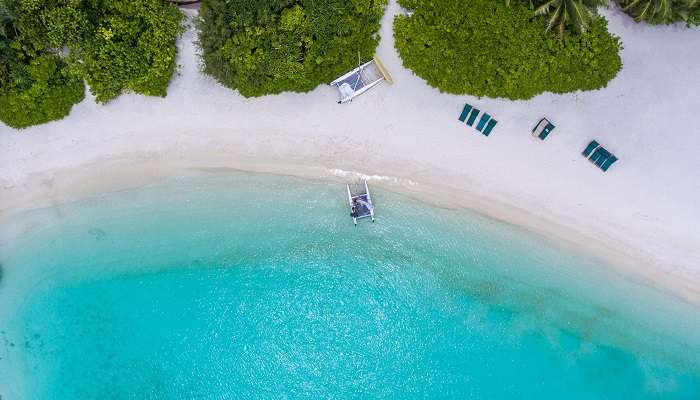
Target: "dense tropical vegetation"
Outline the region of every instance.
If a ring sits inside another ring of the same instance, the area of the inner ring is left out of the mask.
[[[603,88],[621,68],[619,39],[607,32],[606,21],[595,12],[607,0],[471,0],[468,4],[452,0],[399,0],[402,6],[414,12],[395,20],[395,43],[405,65],[441,91],[523,100],[547,91],[558,93]],[[84,96],[84,81],[99,102],[105,103],[125,92],[164,97],[176,66],[176,40],[182,29],[182,15],[168,0],[0,0],[0,120],[17,129],[64,117]],[[203,0],[198,23],[204,72],[247,97],[291,91],[304,92],[329,81],[357,65],[358,57],[369,59],[377,47],[379,24],[387,0]],[[700,25],[700,0],[616,0],[622,9],[639,21],[666,23],[684,21],[689,25]]]
[[[82,100],[84,93],[83,81],[87,82],[98,102],[106,102],[125,92],[133,92],[147,95],[164,96],[176,66],[176,38],[182,30],[181,23],[183,16],[175,6],[164,0],[0,0],[2,27],[0,34],[0,119],[12,127],[24,127],[60,118],[68,114],[72,105]]]
[[[559,93],[602,88],[621,70],[620,40],[608,32],[606,20],[598,16],[592,17],[585,33],[553,35],[545,31],[546,22],[542,16],[533,17],[531,8],[521,2],[513,2],[509,5],[494,0],[471,0],[468,7],[452,0],[401,0],[400,4],[413,12],[409,15],[397,16],[394,25],[395,44],[405,66],[443,92],[515,99],[527,99],[546,91]]]
[[[12,12],[23,35],[28,41],[51,48],[67,48],[69,52],[68,62],[77,74],[85,79],[99,102],[107,102],[127,90],[147,95],[164,96],[169,82],[176,65],[176,39],[181,31],[182,16],[175,6],[163,0],[134,0],[124,1],[102,0],[11,0],[15,3]]]
[[[22,37],[13,20],[7,4],[0,2],[0,120],[13,128],[21,128],[62,118],[68,114],[74,104],[81,101],[84,96],[84,86],[83,81],[69,72],[65,63],[56,55],[49,52],[42,46],[36,46]]]
[[[248,1],[204,0],[201,4],[199,25],[204,71],[229,88],[238,90],[243,95],[249,97],[290,91],[303,92],[311,90],[322,83],[327,83],[348,70],[357,66],[359,53],[363,59],[369,58],[373,55],[379,39],[377,34],[386,0],[268,0]]]

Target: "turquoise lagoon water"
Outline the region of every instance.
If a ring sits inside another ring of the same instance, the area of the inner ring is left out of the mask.
[[[194,175],[20,215],[3,223],[0,295],[0,398],[4,399],[239,399],[277,398],[632,399],[700,399],[700,326],[696,310],[638,283],[628,282],[600,261],[557,245],[527,231],[463,211],[436,208],[377,189],[378,221],[353,227],[346,208],[343,185],[272,176],[228,173]]]

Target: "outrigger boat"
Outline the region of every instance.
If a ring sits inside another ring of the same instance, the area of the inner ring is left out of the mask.
[[[354,184],[353,185],[347,184],[347,191],[349,204],[351,211],[351,216],[355,225],[357,225],[357,220],[360,219],[369,217],[374,223],[374,208],[366,180],[364,180],[360,183]]]

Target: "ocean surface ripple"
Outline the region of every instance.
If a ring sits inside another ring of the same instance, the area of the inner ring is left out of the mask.
[[[366,398],[543,399],[700,399],[700,346],[697,310],[618,275],[601,261],[521,229],[464,211],[433,208],[414,200],[379,190],[374,193],[378,222],[351,225],[343,185],[267,175],[230,173],[199,174],[19,215],[3,227],[17,233],[3,243],[0,301],[0,399],[153,399]]]

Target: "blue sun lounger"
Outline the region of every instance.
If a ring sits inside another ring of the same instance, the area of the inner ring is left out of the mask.
[[[482,113],[481,117],[478,123],[476,124],[475,129],[482,133],[487,137],[498,122],[490,116],[490,115],[486,113]],[[466,103],[459,117],[460,122],[466,122],[469,127],[474,126],[474,124],[481,111]]]
[[[483,113],[481,118],[479,122],[476,127],[476,130],[480,132],[481,132],[484,127],[486,124],[491,118],[491,117],[489,114]]]
[[[590,161],[597,165],[601,164],[606,160],[608,156],[606,150],[601,146],[600,145],[593,153],[589,158],[589,162]]]
[[[467,116],[472,109],[472,106],[466,103],[461,114],[458,121],[465,122]]]
[[[542,118],[532,130],[532,134],[541,140],[545,140],[548,135],[554,130],[555,126],[546,118]]]
[[[598,151],[599,152],[599,156],[595,163],[597,166],[602,168],[602,166],[612,155],[610,152],[605,149],[601,147]]]
[[[480,111],[479,109],[473,108],[466,123],[467,123],[468,126],[472,126],[478,115]]]
[[[589,143],[589,144],[584,150],[582,153],[583,156],[587,158],[589,157],[593,150],[594,150],[600,146],[598,142],[594,140]]]
[[[612,164],[618,160],[618,158],[600,145],[597,141],[593,140],[589,144],[581,154],[598,167],[605,172]]]
[[[598,150],[602,148],[600,146],[598,149],[594,151],[590,157],[588,158],[589,160],[590,161],[595,164],[599,160],[602,158],[603,153]]]
[[[616,161],[618,160],[616,156],[612,155],[599,167],[604,171],[607,171],[610,166]]]
[[[491,133],[492,129],[496,126],[497,122],[496,120],[492,118],[487,124],[483,132],[482,133],[486,136],[487,136]]]

